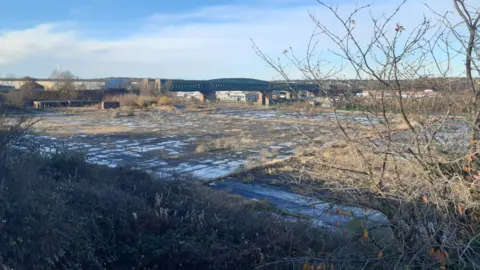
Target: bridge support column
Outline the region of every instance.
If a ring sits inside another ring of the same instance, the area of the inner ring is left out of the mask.
[[[309,97],[316,97],[316,94],[314,92],[310,91],[306,91],[306,96]]]
[[[200,100],[203,102],[211,102],[216,100],[216,92],[214,91],[210,91],[206,92],[200,92]]]
[[[286,94],[286,99],[288,100],[297,99],[298,97],[298,92],[295,91],[291,92],[287,91]]]
[[[261,105],[269,106],[271,104],[272,98],[272,92],[267,92],[259,91],[258,94],[258,104]]]

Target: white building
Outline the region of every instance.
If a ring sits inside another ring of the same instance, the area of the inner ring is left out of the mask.
[[[222,101],[237,102],[245,102],[247,97],[245,93],[238,91],[220,91],[216,93],[216,95],[217,99]]]
[[[230,102],[239,102],[256,101],[258,98],[258,93],[254,92],[231,91],[230,91],[220,91],[216,93],[216,97],[218,100]]]
[[[200,99],[200,93],[198,92],[176,92],[177,97],[188,99]]]
[[[241,102],[254,101],[258,100],[258,93],[254,92],[231,91],[217,91],[216,94],[216,99],[220,101],[229,102]],[[176,92],[177,97],[185,99],[200,99],[200,92]]]

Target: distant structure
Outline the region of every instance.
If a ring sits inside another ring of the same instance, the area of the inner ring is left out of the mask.
[[[132,81],[130,80],[125,79],[121,78],[117,78],[119,79],[114,79],[106,81],[104,87],[106,89],[127,89],[131,88],[132,84]]]
[[[26,81],[22,84],[21,89],[32,91],[41,92],[41,91],[45,91],[45,87],[44,86],[39,84],[33,80],[30,80]]]
[[[160,91],[161,89],[161,80],[159,79],[154,79],[148,78],[143,80],[143,84],[142,86],[146,89],[152,89]]]
[[[112,89],[139,90],[143,94],[157,94],[169,92],[194,92],[199,93],[199,99],[206,102],[216,100],[218,95],[220,99],[235,101],[252,101],[256,99],[260,105],[269,105],[273,99],[272,96],[275,91],[285,91],[286,99],[290,99],[291,96],[303,92],[308,96],[315,96],[321,94],[321,85],[312,83],[290,82],[272,82],[247,78],[229,78],[206,80],[153,79],[152,78],[144,79],[127,78],[81,79],[75,78],[72,82],[76,90],[95,90]],[[56,84],[65,80],[61,78],[51,78],[49,79],[33,79],[34,82],[40,85],[46,90],[52,90]],[[12,86],[19,90],[24,83],[23,79],[11,78],[0,79],[0,84],[7,86]],[[332,90],[330,91],[341,93],[346,91],[339,89]],[[61,73],[61,66],[57,65],[56,73]]]
[[[175,92],[176,96],[181,98],[188,99],[198,99],[198,101],[201,97],[201,94],[198,92]]]
[[[0,92],[7,91],[12,89],[16,89],[12,86],[6,85],[0,85]]]
[[[387,98],[394,98],[398,96],[400,94],[397,92],[382,90],[365,90],[356,94],[359,97],[372,97],[376,99]],[[434,97],[441,94],[439,91],[437,91],[430,89],[426,89],[422,91],[402,91],[401,95],[403,99],[404,98],[415,98]]]
[[[259,98],[257,93],[246,92],[240,91],[221,91],[216,94],[216,97],[218,100],[230,102],[242,102],[255,101]]]

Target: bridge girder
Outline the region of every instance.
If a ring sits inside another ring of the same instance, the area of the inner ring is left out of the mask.
[[[193,81],[189,80],[171,80],[171,85],[168,87],[170,91],[198,91],[202,92],[215,91],[227,91],[231,90],[246,91],[263,91],[268,90],[270,86],[269,82],[260,80],[243,78],[228,78],[226,79],[202,80],[197,80]],[[162,88],[167,86],[168,80],[162,80]]]

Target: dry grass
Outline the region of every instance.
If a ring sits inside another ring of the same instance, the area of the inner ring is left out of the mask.
[[[196,153],[203,153],[207,151],[208,151],[208,149],[206,145],[207,144],[201,143],[203,144],[199,144],[196,148],[196,150],[195,148]]]
[[[111,114],[111,118],[114,119],[121,117],[120,116],[120,112],[118,111],[113,111]]]
[[[101,134],[120,133],[131,132],[135,129],[124,126],[105,126],[100,129],[100,128],[89,125],[83,125],[63,123],[62,124],[58,123],[40,122],[34,127],[38,130],[40,130],[54,134],[77,134],[81,130],[81,134]]]
[[[121,168],[113,169],[87,164],[80,156],[61,154],[46,160],[32,154],[20,159],[1,161],[4,177],[0,199],[1,209],[13,216],[2,221],[2,237],[0,241],[0,252],[10,255],[0,257],[0,264],[6,269],[74,269],[104,268],[111,269],[156,269],[161,268],[176,269],[180,268],[195,269],[249,269],[286,257],[319,256],[336,248],[339,242],[335,237],[301,222],[295,223],[287,222],[268,212],[272,209],[265,203],[248,202],[240,198],[193,184],[189,181],[160,181],[144,173]],[[276,263],[274,269],[291,269],[290,263]],[[43,181],[36,181],[41,174]]]
[[[170,97],[166,96],[162,96],[160,97],[159,97],[157,101],[157,105],[162,106],[168,105],[172,105],[173,103],[173,101]]]
[[[0,207],[2,215],[0,245],[0,267],[7,269],[178,269],[252,269],[258,266],[268,266],[264,269],[291,269],[291,262],[276,262],[280,259],[288,257],[322,256],[338,247],[341,239],[311,225],[301,219],[291,223],[275,213],[280,212],[264,202],[254,202],[187,181],[164,181],[142,171],[125,168],[111,168],[86,163],[86,157],[66,151],[56,152],[47,157],[35,152],[22,153],[10,150],[10,146],[24,143],[22,136],[27,129],[21,122],[13,128],[8,125],[0,125],[5,143],[0,148],[0,171],[3,176],[0,188]]]
[[[269,160],[272,156],[272,154],[270,150],[264,148],[260,150],[259,155],[261,156],[262,160]]]
[[[136,102],[137,106],[142,107],[148,107],[156,104],[157,102],[155,97],[153,96],[138,96],[136,100]]]
[[[234,147],[236,144],[236,139],[233,137],[229,137],[225,138],[219,138],[214,141],[214,148],[217,149],[222,149]]]
[[[262,160],[250,159],[245,163],[243,165],[241,169],[228,175],[221,178],[232,176],[250,174],[250,173],[259,169],[267,169],[264,173],[269,174],[273,174],[273,171],[277,169],[277,167],[284,168],[296,160],[293,155],[285,158],[280,159]]]
[[[130,106],[137,106],[137,100],[138,96],[134,94],[127,94],[123,95],[108,95],[104,97],[104,101],[117,101],[119,102],[121,107]]]
[[[152,96],[145,96],[133,94],[125,94],[123,95],[109,95],[105,96],[103,100],[106,101],[117,101],[119,102],[121,107],[132,107],[130,106],[137,107],[148,107],[153,105],[157,103],[157,101],[156,97]]]

